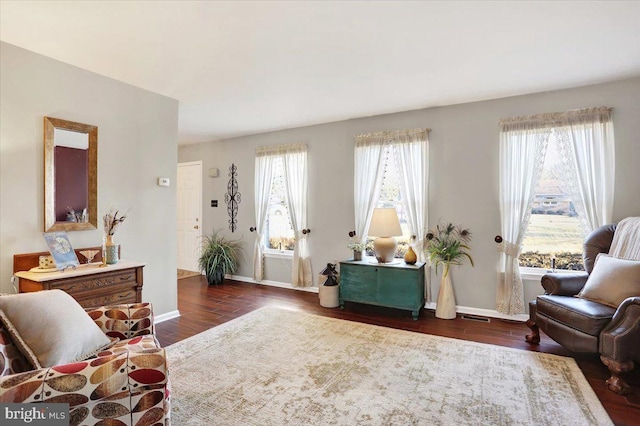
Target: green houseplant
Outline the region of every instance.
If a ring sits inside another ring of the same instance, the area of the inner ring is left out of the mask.
[[[237,271],[239,263],[239,259],[242,249],[240,240],[229,240],[224,237],[220,230],[214,230],[211,235],[204,235],[203,242],[202,252],[199,258],[198,265],[201,271],[205,272],[209,285],[218,285],[222,283],[226,274],[231,274]]]

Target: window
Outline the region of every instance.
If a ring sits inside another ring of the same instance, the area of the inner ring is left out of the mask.
[[[383,177],[378,202],[375,207],[381,208],[395,208],[397,212],[403,234],[401,237],[395,237],[398,243],[395,256],[397,258],[403,258],[409,246],[411,238],[411,233],[402,198],[401,183],[401,176],[399,172],[398,161],[391,146],[385,146],[383,154],[384,158],[383,163]],[[373,243],[374,237],[368,237],[366,251],[368,256],[374,256]]]
[[[269,198],[269,203],[264,235],[264,245],[266,249],[282,251],[292,251],[295,247],[295,235],[291,224],[291,220],[286,200],[284,178],[284,166],[282,157],[276,157],[273,161],[273,175]]]
[[[541,176],[539,183],[535,189],[530,218],[523,242],[519,262],[519,266],[549,269],[553,268],[565,270],[582,270],[582,246],[585,236],[583,228],[572,198],[568,180],[570,170],[560,161],[559,144],[554,130],[550,135]]]
[[[260,147],[256,149],[255,168],[255,226],[256,238],[254,248],[254,280],[260,282],[264,277],[263,263],[265,251],[279,251],[291,256],[291,284],[295,287],[307,287],[312,285],[312,281],[310,253],[307,235],[309,231],[307,223],[307,144],[289,144],[283,145]]]
[[[594,230],[611,221],[614,189],[615,154],[612,109],[607,107],[600,107],[557,113],[548,113],[525,117],[513,117],[500,120],[499,143],[501,236],[502,240],[498,246],[500,252],[499,277],[496,294],[496,310],[507,315],[525,313],[523,283],[518,270],[523,252],[528,252],[523,245],[525,238],[530,239],[539,235],[539,241],[529,240],[527,244],[540,250],[543,243],[549,244],[552,250],[570,249],[572,238],[566,228],[575,221],[574,210],[588,231]],[[563,177],[559,185],[549,185],[558,170]],[[553,160],[557,158],[561,159],[562,168],[555,167]],[[535,197],[538,212],[532,215]],[[535,225],[541,225],[542,230],[537,234]],[[544,173],[546,185],[540,181]],[[549,141],[552,137],[556,140],[549,146]],[[545,160],[551,161],[545,170]],[[557,262],[556,267],[562,267],[561,262]],[[553,211],[554,215],[546,214]]]

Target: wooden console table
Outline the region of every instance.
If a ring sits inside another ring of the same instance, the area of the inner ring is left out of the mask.
[[[408,265],[401,261],[397,263],[387,264],[372,263],[369,259],[359,261],[346,261],[340,262],[340,293],[339,300],[341,308],[344,308],[345,301],[402,309],[411,311],[413,319],[417,320],[420,310],[424,305],[424,282],[425,272],[424,263],[417,263],[413,265]]]
[[[15,271],[16,267],[30,267],[38,266],[39,255],[44,255],[48,253],[34,253],[28,255],[14,255],[14,274],[19,280],[19,293],[56,289],[60,289],[68,293],[85,308],[108,305],[131,303],[138,303],[142,301],[143,274],[144,263],[128,260],[121,260],[115,264],[102,267],[100,263],[82,264],[74,269],[70,268],[64,271],[44,272],[31,272],[24,270]],[[25,256],[30,256],[35,256],[35,265],[30,262],[25,262]]]

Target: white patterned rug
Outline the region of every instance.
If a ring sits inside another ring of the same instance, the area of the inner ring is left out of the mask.
[[[612,425],[611,420],[573,359],[559,356],[410,332],[268,307],[253,312],[168,347],[169,366],[172,385],[172,425],[189,425],[517,425]]]

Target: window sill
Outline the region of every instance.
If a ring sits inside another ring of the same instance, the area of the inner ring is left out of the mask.
[[[539,281],[542,277],[544,275],[553,271],[550,269],[539,268],[527,267],[519,267],[520,271],[521,278],[524,280],[535,280]],[[553,273],[574,273],[578,271],[566,270],[562,270],[556,269]]]
[[[284,251],[272,250],[265,250],[263,253],[265,258],[271,258],[288,259],[292,259],[293,257],[293,251],[291,250]]]

